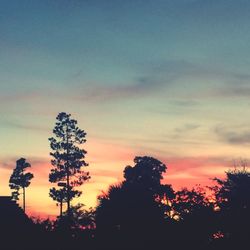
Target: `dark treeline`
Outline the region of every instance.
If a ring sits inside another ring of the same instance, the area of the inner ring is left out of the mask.
[[[50,189],[50,197],[57,202],[60,208],[59,215],[55,221],[27,217],[13,201],[0,200],[1,238],[3,249],[116,249],[232,249],[236,248],[245,249],[250,235],[250,173],[245,166],[227,171],[225,179],[214,178],[214,186],[207,188],[197,186],[191,189],[173,190],[171,185],[163,184],[163,174],[167,174],[167,168],[165,164],[155,158],[147,156],[135,157],[133,166],[126,166],[123,171],[124,179],[121,183],[110,186],[108,190],[98,196],[98,202],[95,209],[85,210],[83,204],[72,205],[70,200],[81,195],[77,188],[90,178],[89,173],[81,170],[88,165],[84,160],[86,152],[77,146],[85,142],[85,132],[77,127],[77,122],[65,113],[59,113],[54,131],[55,137],[50,139],[52,154],[52,168],[49,178],[50,182],[57,184]],[[31,165],[22,158],[17,163],[10,180],[10,187],[14,189],[12,200],[17,200],[19,195],[19,189],[25,191],[34,175],[25,172],[25,169]],[[67,204],[67,209],[63,211],[63,203]],[[25,202],[22,206],[25,210]]]

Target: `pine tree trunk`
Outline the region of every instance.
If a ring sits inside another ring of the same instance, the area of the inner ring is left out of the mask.
[[[67,174],[67,214],[69,218],[70,214],[70,194],[69,187],[70,189],[69,180],[69,174]]]
[[[69,187],[69,174],[67,174],[67,212],[68,218],[70,215],[70,202]]]
[[[61,198],[60,205],[60,217],[62,217],[62,212],[63,202]]]
[[[25,214],[26,205],[25,200],[25,187],[23,187],[23,210]]]

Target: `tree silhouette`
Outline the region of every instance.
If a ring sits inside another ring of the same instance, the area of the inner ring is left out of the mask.
[[[220,217],[220,228],[224,235],[226,237],[233,240],[241,241],[249,239],[250,235],[249,231],[250,215],[249,213],[250,209],[250,173],[244,165],[242,169],[238,169],[230,170],[226,172],[226,178],[224,179],[215,178],[217,185],[212,188],[215,194],[217,205],[219,209]]]
[[[179,191],[175,192],[175,199],[172,200],[173,217],[178,221],[179,228],[178,237],[180,240],[197,241],[208,242],[212,238],[214,233],[217,231],[216,220],[216,215],[214,209],[214,204],[206,193],[205,189],[199,186],[191,189],[184,188]]]
[[[172,196],[173,191],[170,185],[161,185],[162,174],[166,171],[166,166],[161,162],[151,157],[145,156],[144,157],[135,157],[135,166],[127,166],[124,171],[125,180],[121,184],[111,186],[106,194],[105,193],[98,198],[99,202],[96,211],[96,227],[104,237],[108,236],[114,238],[119,241],[119,239],[126,244],[129,242],[133,242],[134,246],[139,246],[143,241],[147,242],[156,240],[158,236],[157,232],[162,226],[164,222],[165,212],[165,205],[159,197]],[[126,247],[132,248],[131,245]],[[110,235],[117,235],[113,237]]]
[[[53,130],[54,137],[49,138],[51,150],[53,151],[49,154],[54,158],[50,161],[53,166],[49,175],[49,181],[53,183],[58,183],[59,186],[62,186],[66,189],[61,189],[61,191],[50,190],[52,198],[57,201],[62,201],[66,200],[67,204],[67,213],[70,217],[70,202],[72,199],[81,195],[81,191],[75,189],[75,187],[82,185],[84,181],[88,180],[90,177],[88,172],[84,172],[82,168],[89,165],[84,161],[85,155],[87,152],[79,147],[82,144],[86,142],[85,136],[86,136],[85,131],[80,129],[77,125],[77,121],[71,118],[71,115],[64,112],[58,113],[56,125]]]
[[[135,165],[133,167],[129,166],[125,167],[124,172],[125,184],[134,184],[139,185],[143,188],[148,192],[150,192],[153,198],[158,201],[160,206],[165,207],[168,211],[170,208],[170,202],[174,197],[174,192],[171,186],[166,184],[165,185],[161,183],[163,176],[167,169],[166,165],[157,159],[147,156],[141,157],[135,157],[134,161]]]
[[[157,189],[161,184],[160,182],[163,178],[163,173],[165,173],[167,168],[165,164],[164,164],[158,160],[152,157],[146,156],[142,156],[144,157],[135,157],[134,161],[135,165],[134,167],[130,166],[127,166],[124,170],[124,177],[127,183],[139,183],[148,188],[152,190]]]
[[[50,190],[49,195],[52,199],[56,201],[60,208],[60,217],[62,216],[63,212],[63,203],[67,202],[67,191],[66,187],[64,187],[60,189],[55,189],[57,188],[53,187]]]
[[[206,193],[204,189],[200,187],[195,187],[197,188],[193,188],[190,190],[186,188],[181,189],[181,190],[176,192],[176,195],[174,200],[173,201],[173,207],[175,214],[175,216],[179,219],[183,219],[187,216],[196,212],[200,209],[204,208],[202,207],[210,206],[210,202],[209,201],[207,196],[206,198]]]
[[[30,167],[31,167],[30,163],[26,162],[26,159],[22,158],[20,158],[20,159],[16,161],[16,168],[14,169],[12,174],[9,180],[9,184],[10,188],[16,190],[12,192],[12,199],[17,200],[19,200],[19,196],[20,194],[19,190],[22,189],[23,199],[23,209],[25,213],[26,207],[26,199],[25,188],[26,188],[30,185],[32,177],[33,178],[34,177],[32,173],[26,172],[26,169]]]
[[[95,227],[95,213],[93,209],[91,208],[88,210],[87,210],[83,208],[85,206],[81,203],[79,203],[71,207],[71,216],[72,214],[71,221],[71,229],[76,231],[77,230],[90,229],[94,229]],[[64,212],[63,215],[66,215]]]

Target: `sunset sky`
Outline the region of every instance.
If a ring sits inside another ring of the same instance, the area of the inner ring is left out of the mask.
[[[48,181],[48,175],[51,167],[50,162],[48,138],[52,136],[52,132],[57,114],[62,111],[70,113],[78,121],[79,127],[87,131],[87,143],[83,146],[88,152],[86,160],[89,164],[88,170],[92,178],[83,188],[83,194],[80,200],[86,207],[95,206],[97,196],[111,184],[122,180],[124,166],[133,163],[133,158],[138,155],[150,155],[163,161],[168,167],[164,182],[172,184],[176,188],[198,184],[207,184],[210,178],[223,175],[224,171],[232,166],[233,159],[243,158],[248,160],[250,152],[250,1],[245,0],[72,0],[0,0],[0,133],[1,137],[0,160],[0,195],[10,195],[8,180],[18,158],[23,157],[32,164],[31,171],[36,175],[27,191],[28,211],[35,215],[57,215],[59,209],[48,196],[51,185]]]

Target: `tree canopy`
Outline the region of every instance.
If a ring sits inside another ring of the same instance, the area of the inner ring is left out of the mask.
[[[26,188],[30,185],[31,181],[31,180],[34,176],[32,173],[28,172],[26,172],[26,169],[31,167],[30,163],[26,162],[26,159],[24,158],[20,158],[20,159],[16,161],[16,166],[11,176],[10,177],[9,184],[10,188],[14,190],[12,193],[12,199],[15,200],[19,200],[20,190],[21,189],[22,189],[23,195],[23,208],[25,212],[25,188]]]

